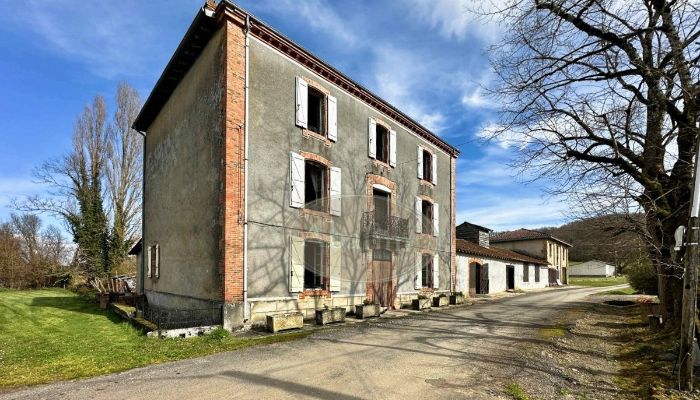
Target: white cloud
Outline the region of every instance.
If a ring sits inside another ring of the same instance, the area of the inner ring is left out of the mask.
[[[470,36],[476,37],[487,43],[493,42],[500,36],[502,28],[497,21],[480,17],[479,13],[493,11],[501,8],[508,0],[477,1],[473,0],[434,0],[430,1],[418,0],[407,0],[408,5],[418,19],[431,27],[438,30],[442,36],[450,39],[463,40]]]
[[[173,49],[163,47],[162,39],[165,34],[155,30],[154,25],[149,19],[153,17],[138,3],[106,2],[77,2],[65,0],[47,1],[29,0],[15,8],[17,12],[14,17],[6,16],[8,21],[29,28],[39,39],[39,45],[44,45],[67,59],[72,59],[84,63],[92,72],[101,77],[110,78],[122,75],[135,75],[143,72],[155,53],[165,56]]]
[[[569,208],[562,202],[552,200],[546,201],[539,197],[522,197],[514,193],[497,197],[489,196],[484,198],[484,204],[464,209],[460,209],[457,214],[456,224],[466,221],[485,226],[497,231],[509,230],[521,228],[536,228],[546,226],[559,225],[567,221],[564,214]]]
[[[435,71],[431,69],[430,63],[420,60],[418,55],[414,52],[385,45],[378,45],[374,47],[375,60],[372,66],[374,85],[379,95],[432,131],[437,133],[445,127],[446,117],[433,103],[428,102],[426,96]]]
[[[469,108],[490,108],[494,105],[483,95],[481,87],[475,87],[470,93],[466,93],[463,95],[461,100],[462,104]]]

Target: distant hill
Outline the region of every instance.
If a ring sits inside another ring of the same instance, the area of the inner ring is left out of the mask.
[[[633,260],[637,260],[641,257],[646,259],[647,255],[642,238],[636,233],[643,224],[643,216],[609,215],[611,216],[598,217],[579,220],[557,227],[544,227],[536,230],[547,232],[573,245],[569,255],[571,261],[584,261],[596,259],[622,265]]]

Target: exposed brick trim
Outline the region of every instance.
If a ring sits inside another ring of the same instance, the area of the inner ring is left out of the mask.
[[[224,302],[243,302],[244,281],[243,261],[243,212],[245,191],[244,160],[245,84],[245,35],[240,25],[229,22],[224,25],[223,53],[222,62],[224,85],[222,104],[223,130],[221,175],[222,189],[220,199],[220,222],[222,231],[219,248],[220,254],[219,270],[221,277],[221,297]]]
[[[367,211],[374,211],[373,192],[373,184],[379,184],[385,186],[390,189],[391,193],[391,202],[392,212],[396,211],[397,203],[397,184],[389,179],[385,177],[378,175],[368,173],[366,176],[367,198]]]

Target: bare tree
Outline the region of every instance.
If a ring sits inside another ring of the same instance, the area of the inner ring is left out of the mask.
[[[643,231],[648,251],[659,275],[659,294],[668,314],[679,321],[681,306],[681,270],[670,257],[674,230],[688,220],[693,158],[698,132],[696,125],[700,100],[699,61],[700,16],[697,0],[633,0],[522,0],[513,2],[496,14],[508,28],[505,39],[490,50],[492,65],[499,79],[499,87],[492,92],[503,106],[499,125],[490,129],[491,136],[516,142],[523,151],[522,166],[536,172],[539,177],[556,182],[555,192],[572,194],[587,211],[628,212],[639,206],[645,215]]]
[[[116,110],[111,124],[109,128],[109,142],[105,172],[111,211],[110,259],[109,263],[112,268],[118,267],[126,258],[128,251],[140,235],[142,182],[142,139],[139,133],[135,131],[131,127],[141,108],[141,100],[135,89],[125,83],[118,85],[116,100]]]

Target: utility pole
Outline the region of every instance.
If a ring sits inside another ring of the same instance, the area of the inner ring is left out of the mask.
[[[679,382],[682,390],[691,391],[693,388],[694,346],[698,273],[700,229],[698,224],[700,213],[700,140],[696,149],[694,182],[689,222],[686,236],[684,261],[685,265],[683,288],[681,329],[679,360]]]

